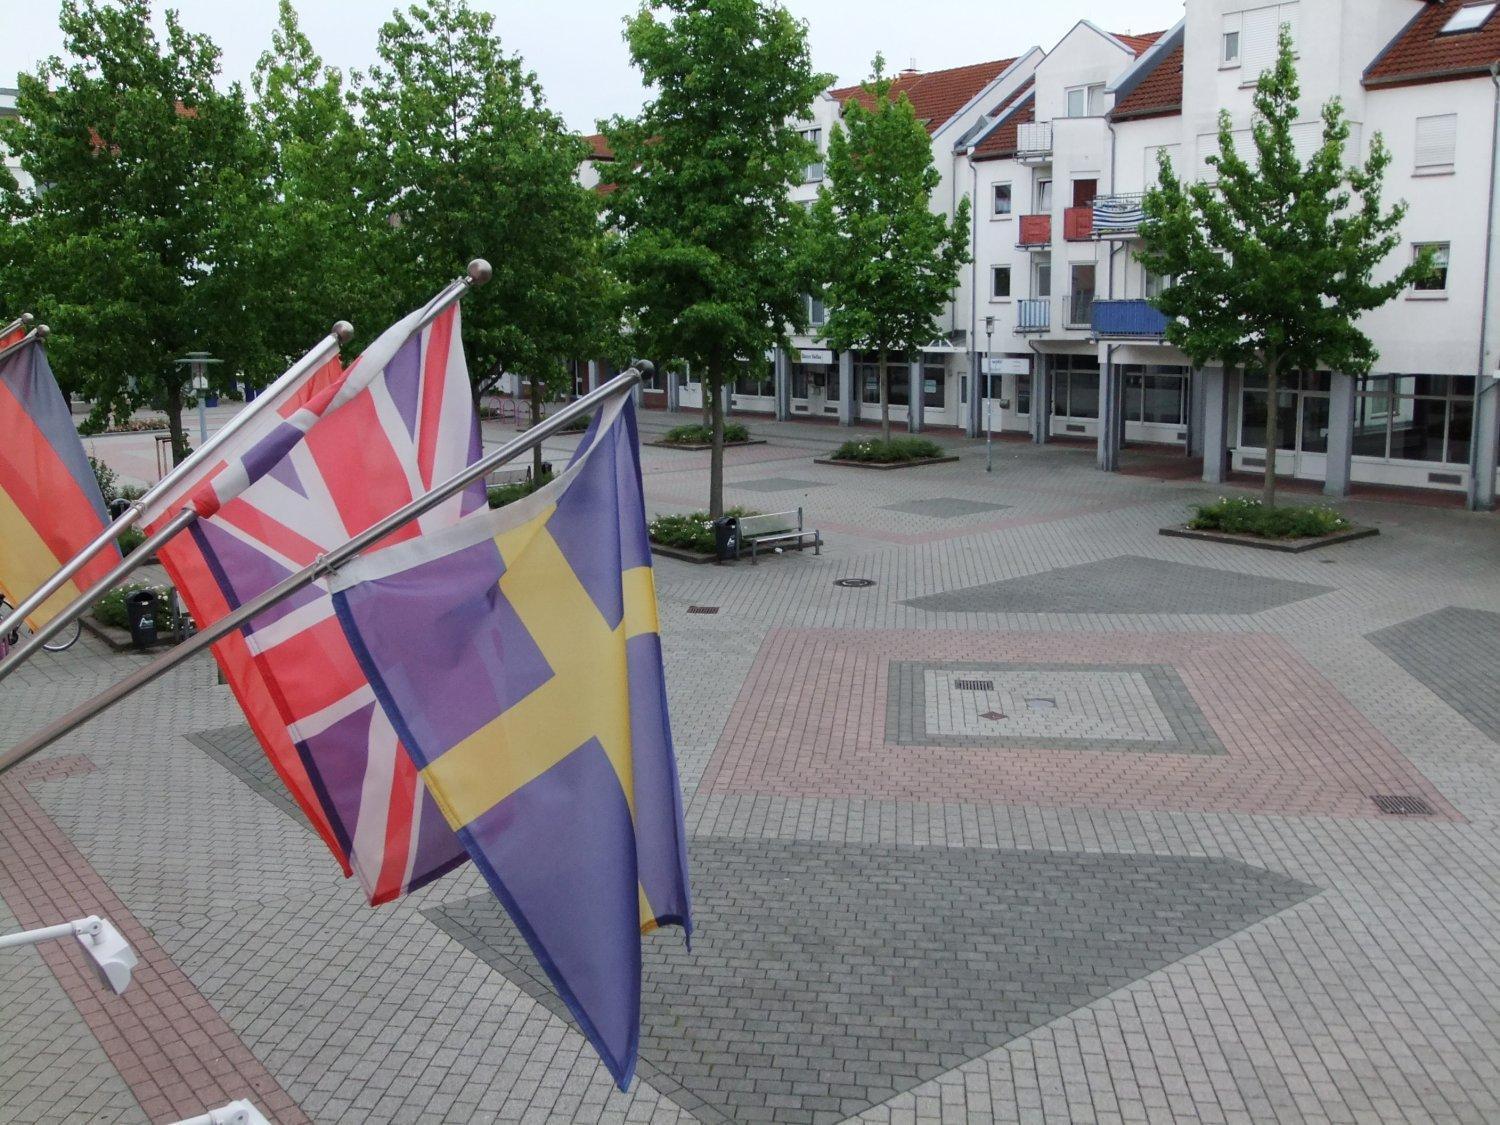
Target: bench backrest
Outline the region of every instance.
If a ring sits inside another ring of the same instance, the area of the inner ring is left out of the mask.
[[[802,530],[802,508],[787,511],[739,517],[739,532],[742,539],[751,539],[764,536]]]

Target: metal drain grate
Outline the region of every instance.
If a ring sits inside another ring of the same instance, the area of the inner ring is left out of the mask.
[[[994,721],[1004,720],[1007,716],[1003,713],[995,711],[988,711],[979,716],[984,719]]]
[[[835,586],[846,588],[865,588],[872,587],[876,584],[874,580],[863,578],[844,578],[833,581]]]
[[[690,614],[704,614],[711,615],[720,613],[720,607],[716,606],[698,606],[689,606],[687,612]]]
[[[1423,798],[1407,795],[1374,795],[1371,799],[1383,813],[1391,815],[1416,815],[1427,816],[1436,815],[1436,810]]]
[[[988,692],[994,690],[994,682],[990,680],[961,679],[954,681],[954,688],[959,691]]]

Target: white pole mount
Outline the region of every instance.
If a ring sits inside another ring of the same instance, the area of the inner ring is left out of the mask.
[[[54,926],[0,936],[0,948],[20,947],[55,939],[75,937],[94,962],[103,983],[117,994],[123,993],[130,983],[132,970],[138,963],[138,957],[125,939],[109,921],[96,916],[89,917]]]

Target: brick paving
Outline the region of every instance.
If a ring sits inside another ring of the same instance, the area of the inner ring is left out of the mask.
[[[1306,558],[1161,538],[1155,532],[1218,491],[1175,473],[1099,475],[1089,447],[997,443],[991,475],[981,445],[943,438],[963,459],[917,472],[865,473],[814,464],[841,431],[749,420],[768,444],[729,451],[730,500],[763,508],[801,503],[829,541],[823,556],[787,555],[754,568],[658,562],[670,703],[686,792],[701,929],[690,954],[670,930],[647,941],[643,1078],[621,1095],[560,1009],[472,870],[460,870],[406,900],[371,911],[287,806],[208,664],[196,660],[96,721],[0,787],[0,926],[15,928],[104,909],[144,953],[141,974],[124,998],[104,995],[68,947],[0,954],[0,1120],[168,1121],[246,1095],[280,1121],[719,1120],[1500,1121],[1500,746],[1491,680],[1500,648],[1500,519],[1357,496],[1345,510],[1383,534]],[[87,640],[69,653],[43,656],[0,690],[0,722],[17,731],[59,713],[135,665]],[[701,509],[707,454],[645,450],[651,510]],[[1387,815],[1373,796],[1423,799],[1432,816]],[[489,445],[511,428],[487,423]]]

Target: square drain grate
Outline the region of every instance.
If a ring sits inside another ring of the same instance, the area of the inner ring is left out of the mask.
[[[993,680],[964,679],[954,680],[954,688],[959,691],[988,692],[993,691],[995,686]]]
[[[1376,795],[1371,798],[1381,812],[1391,815],[1412,815],[1429,816],[1436,815],[1436,810],[1423,798],[1407,795]]]
[[[687,612],[690,614],[700,614],[712,615],[720,613],[720,607],[716,606],[698,606],[689,606]]]

